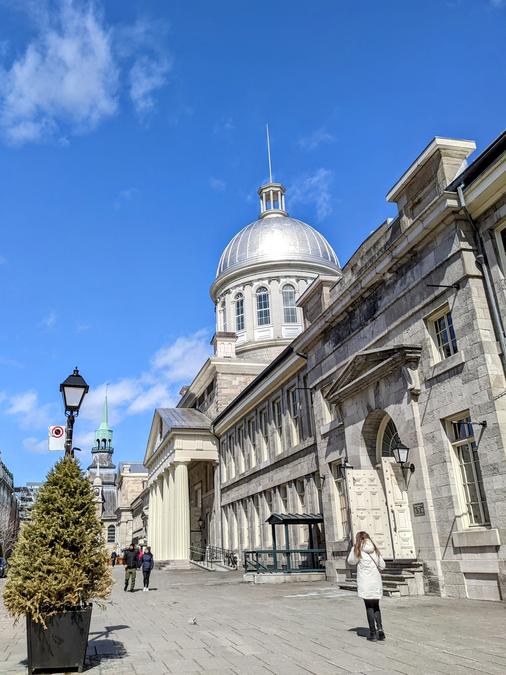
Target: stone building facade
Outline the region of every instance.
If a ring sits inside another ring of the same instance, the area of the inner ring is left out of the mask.
[[[392,565],[412,565],[423,577],[409,591],[495,600],[506,598],[506,394],[505,360],[506,274],[506,137],[505,133],[467,166],[467,158],[476,149],[473,142],[435,137],[392,188],[386,199],[397,204],[398,217],[384,221],[364,242],[341,270],[329,245],[319,234],[317,256],[308,237],[306,249],[286,214],[283,193],[273,184],[260,190],[280,212],[266,216],[262,196],[261,217],[265,245],[239,252],[250,231],[246,227],[225,249],[212,290],[218,313],[214,355],[184,391],[176,413],[185,420],[178,428],[176,414],[156,411],[146,454],[150,488],[150,529],[161,546],[177,533],[180,555],[189,558],[196,515],[201,510],[199,541],[239,552],[271,547],[271,533],[265,522],[270,513],[323,513],[317,544],[326,550],[326,575],[344,583],[350,538],[360,529],[368,530]],[[293,524],[288,530],[290,547],[307,546],[307,531]],[[207,470],[214,480],[206,482],[206,502],[196,488]],[[295,318],[293,335],[283,331],[284,319]],[[409,450],[407,463],[395,461],[400,448]],[[294,313],[292,292],[283,294],[283,283],[293,287],[297,299]],[[288,235],[289,245],[271,246],[280,240],[280,231]],[[174,471],[179,473],[177,498],[172,489]],[[217,401],[217,391],[227,392]]]
[[[147,471],[142,463],[134,462],[119,462],[116,483],[117,491],[116,500],[117,506],[116,513],[117,521],[115,534],[116,538],[115,543],[118,551],[121,551],[129,546],[133,542],[135,538],[139,539],[138,528],[139,530],[139,523],[134,523],[134,512],[133,503],[136,501],[140,494],[144,492],[147,485]]]
[[[0,461],[0,556],[4,557],[10,553],[17,537],[20,523],[18,502],[15,495],[13,475],[1,459]]]

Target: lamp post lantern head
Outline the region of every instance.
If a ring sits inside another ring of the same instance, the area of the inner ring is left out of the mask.
[[[65,413],[68,415],[78,415],[82,403],[85,396],[89,390],[89,386],[84,379],[79,373],[77,366],[71,375],[70,374],[60,386],[60,392],[62,393],[65,409]]]
[[[403,464],[407,463],[409,454],[409,448],[403,443],[399,440],[396,444],[392,449],[392,452],[395,459],[396,463],[403,465]]]

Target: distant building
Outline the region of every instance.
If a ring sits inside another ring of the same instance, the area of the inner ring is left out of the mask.
[[[9,554],[18,532],[19,526],[19,509],[17,500],[14,493],[13,475],[2,461],[0,461],[0,555],[4,555]]]
[[[147,539],[147,531],[149,507],[149,490],[147,486],[147,475],[146,477],[146,488],[131,502],[132,518],[132,543],[137,544],[146,545],[151,543]],[[156,551],[153,551],[154,555],[157,555]]]
[[[34,504],[40,488],[44,484],[41,482],[28,482],[23,486],[14,487],[14,491],[19,507],[19,516],[21,523],[28,521],[31,517],[31,510]]]
[[[109,548],[117,544],[120,551],[128,546],[133,540],[133,513],[132,504],[146,488],[148,475],[147,470],[141,462],[119,462],[116,484],[117,490],[117,495],[116,499],[117,503],[116,515],[117,519],[117,528],[115,542],[111,541],[113,532],[112,527],[107,542]]]
[[[92,452],[92,461],[88,469],[88,478],[93,485],[97,516],[102,521],[104,539],[112,549],[117,541],[116,534],[116,468],[112,461],[112,457],[114,450],[112,444],[113,430],[109,427],[108,416],[108,403],[106,395],[104,403],[101,425],[96,430],[96,440]]]

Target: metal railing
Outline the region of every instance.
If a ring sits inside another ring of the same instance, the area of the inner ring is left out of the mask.
[[[325,570],[326,549],[265,549],[263,550],[254,550],[244,551],[244,566],[245,572],[266,573],[291,573],[316,572]]]
[[[238,559],[236,553],[233,551],[213,546],[202,547],[194,545],[190,547],[190,559],[194,562],[198,563],[213,571],[216,563],[225,565],[233,569],[237,569],[238,565]]]

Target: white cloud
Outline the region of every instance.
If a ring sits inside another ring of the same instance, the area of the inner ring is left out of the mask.
[[[169,383],[187,383],[193,378],[205,361],[211,355],[211,350],[205,331],[201,330],[192,335],[178,338],[172,343],[160,349],[155,355],[152,360],[152,365],[155,371],[159,371],[165,381]]]
[[[22,444],[24,449],[28,452],[38,454],[44,454],[49,452],[48,447],[48,442],[47,438],[42,440],[40,440],[35,437],[30,437],[23,439]]]
[[[135,110],[145,116],[155,105],[155,92],[165,85],[171,62],[161,41],[153,38],[158,29],[154,22],[140,21],[132,26],[109,26],[94,0],[62,0],[62,2],[43,4],[31,3],[27,10],[36,27],[36,35],[26,46],[23,53],[6,65],[0,67],[0,131],[8,143],[17,144],[53,139],[62,146],[69,145],[68,135],[90,132],[106,119],[115,115],[120,107],[122,89],[125,85]],[[0,53],[0,60],[7,61],[7,49]]]
[[[311,134],[307,136],[299,138],[298,144],[302,149],[307,150],[313,150],[321,145],[326,143],[330,143],[335,141],[335,137],[323,128],[319,128]]]
[[[294,204],[314,204],[316,208],[317,217],[322,220],[332,213],[333,209],[332,204],[333,198],[331,190],[331,185],[333,178],[333,172],[324,168],[319,168],[312,174],[306,174],[295,180],[290,189],[290,201]]]
[[[34,391],[28,391],[21,394],[15,395],[9,398],[9,406],[6,412],[11,415],[20,414],[30,414],[37,407],[38,399],[37,393]]]
[[[25,429],[37,429],[49,426],[62,417],[63,413],[59,413],[55,405],[51,403],[47,404],[39,404],[37,391],[29,390],[22,393],[4,397],[8,407],[4,410],[7,415],[17,416],[20,428]]]
[[[147,410],[152,410],[157,407],[174,407],[177,403],[177,397],[170,393],[168,386],[166,384],[160,383],[142,391],[142,393],[137,396],[127,409],[127,414],[135,414],[143,412]]]
[[[104,383],[92,389],[86,397],[79,417],[95,425],[100,421],[106,392],[107,389],[110,422],[113,426],[128,416],[138,414],[157,407],[169,407],[175,405],[179,397],[178,393],[181,386],[191,381],[211,353],[211,349],[206,331],[201,330],[191,335],[180,337],[157,351],[150,362],[150,368],[136,377],[124,378],[108,384]]]
[[[212,189],[218,192],[223,192],[226,188],[226,182],[221,179],[212,177],[209,181],[209,184]]]
[[[166,77],[171,68],[170,62],[165,58],[152,58],[144,55],[136,60],[130,71],[130,96],[135,109],[138,114],[142,116],[150,112],[154,108],[156,100],[154,95],[156,91],[162,88],[166,81]]]
[[[120,191],[118,194],[114,203],[114,208],[119,209],[126,203],[130,202],[139,192],[138,188],[132,187]]]
[[[44,317],[42,319],[39,323],[39,326],[48,330],[52,329],[56,325],[58,317],[54,311],[51,311]]]
[[[61,130],[67,128],[75,132],[82,132],[94,128],[99,122],[117,111],[118,69],[112,52],[110,31],[104,26],[102,17],[98,15],[93,3],[80,4],[71,0],[66,0],[40,27],[39,35],[28,45],[24,53],[7,70],[3,70],[0,80],[0,93],[2,100],[0,122],[4,134],[11,143],[19,143],[43,140],[56,134],[61,135]]]

